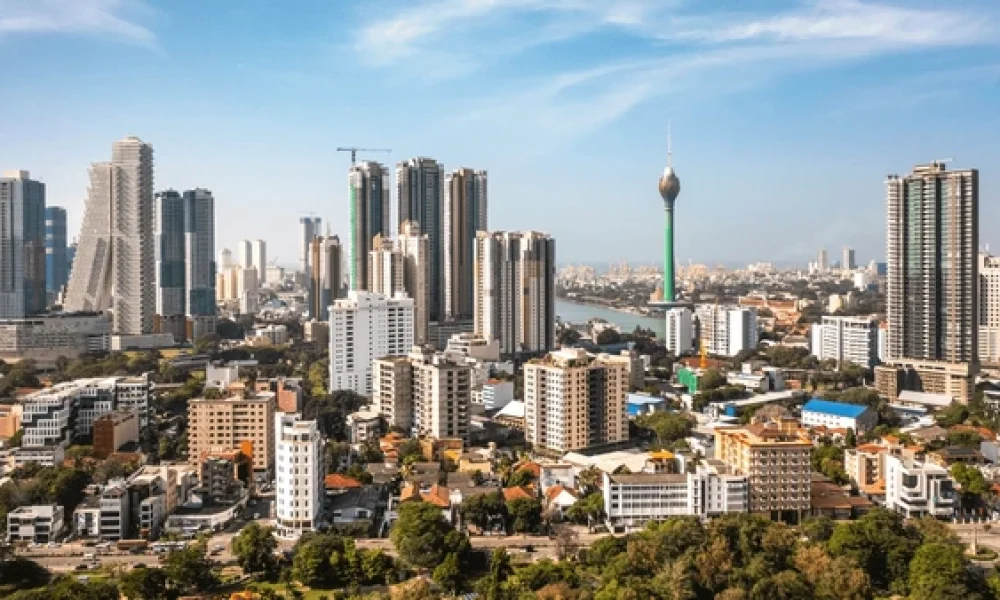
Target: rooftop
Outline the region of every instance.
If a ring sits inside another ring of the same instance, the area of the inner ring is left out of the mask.
[[[637,474],[623,474],[609,475],[609,479],[613,483],[631,485],[651,485],[678,484],[682,483],[687,484],[687,474],[649,474],[639,473]]]
[[[818,398],[811,398],[802,408],[803,413],[807,411],[814,412],[848,418],[857,418],[867,411],[868,407],[861,405],[851,404],[831,401]]]

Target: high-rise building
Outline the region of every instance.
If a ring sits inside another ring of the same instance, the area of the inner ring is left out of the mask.
[[[67,214],[65,208],[54,206],[46,207],[45,222],[46,283],[46,291],[53,294],[59,293],[68,282],[69,270],[67,252]]]
[[[502,354],[531,353],[543,352],[555,348],[555,240],[546,234],[537,232],[481,232],[476,233],[475,259],[474,322],[475,332],[491,341],[498,340]]]
[[[578,348],[569,348],[553,352],[542,358],[534,359],[524,365],[525,428],[526,441],[534,446],[560,452],[566,452],[628,440],[628,420],[626,412],[626,399],[629,387],[629,369],[627,361],[613,360],[606,355],[593,356]]]
[[[817,264],[817,270],[820,272],[826,272],[829,268],[829,264],[828,253],[826,249],[822,249],[818,251]]]
[[[404,293],[414,300],[414,335],[416,344],[421,345],[427,343],[429,319],[430,290],[429,263],[429,241],[427,235],[421,235],[418,226],[411,222],[403,222],[400,233],[394,242],[379,235],[373,241],[373,249],[370,254],[370,280],[369,291],[389,296]]]
[[[311,263],[311,244],[313,239],[321,235],[321,218],[317,217],[300,217],[299,222],[299,249],[300,247],[299,262],[300,270],[304,275],[308,276],[312,271],[310,267]]]
[[[275,457],[275,421],[276,401],[274,392],[254,392],[248,389],[245,394],[215,399],[201,398],[190,400],[188,404],[188,463],[198,466],[208,453],[247,448],[251,458],[254,472],[271,474]]]
[[[979,256],[978,341],[978,352],[980,363],[994,367],[1000,366],[1000,257],[993,256],[987,253],[980,252]]]
[[[368,289],[368,263],[374,235],[390,236],[392,231],[390,222],[391,193],[389,172],[382,164],[372,161],[363,161],[352,166],[349,173],[350,217],[349,256],[349,268],[350,290],[361,291]]]
[[[258,311],[259,307],[260,284],[257,277],[259,273],[255,267],[234,268],[235,280],[235,288],[237,296],[239,313],[253,315]]]
[[[245,268],[255,267],[253,260],[253,250],[252,241],[244,239],[237,243],[237,261],[240,267]]]
[[[30,178],[29,171],[6,172],[0,179],[0,318],[15,319],[44,312],[46,308],[46,226],[45,185]]]
[[[184,257],[185,265],[186,313],[188,318],[187,339],[195,340],[205,335],[215,333],[216,321],[216,275],[214,226],[215,222],[214,199],[212,192],[206,189],[198,188],[184,192]]]
[[[263,286],[266,281],[267,258],[266,245],[266,241],[259,239],[251,241],[251,246],[252,266],[258,270],[258,283]]]
[[[375,359],[387,356],[402,355],[413,346],[413,300],[403,295],[388,297],[370,292],[351,290],[346,298],[336,300],[330,308],[329,355],[330,391],[347,389],[366,396],[372,393],[372,366]]]
[[[448,438],[460,438],[468,440],[470,423],[469,405],[471,400],[472,367],[462,361],[457,361],[445,354],[437,353],[430,349],[414,346],[408,356],[389,356],[375,360],[373,366],[373,379],[375,383],[371,404],[377,408],[390,425],[402,428],[417,436],[426,436],[437,439]]]
[[[473,316],[475,309],[475,249],[477,232],[488,230],[488,216],[487,171],[462,168],[449,174],[446,179],[444,205],[444,219],[442,252],[443,286],[442,295],[443,315],[439,312],[437,317],[431,315],[431,320],[452,319],[467,319]],[[439,276],[431,273],[431,281],[437,283]]]
[[[227,248],[223,248],[220,252],[217,267],[220,273],[236,265],[233,259],[233,252]]]
[[[327,320],[329,316],[329,307],[334,301],[342,296],[343,287],[342,264],[343,259],[342,248],[338,236],[318,236],[311,241],[309,265],[311,269],[310,276],[309,298],[310,314],[314,320]]]
[[[842,270],[853,270],[857,267],[855,260],[855,252],[853,248],[848,247],[844,247],[842,252],[841,267]]]
[[[180,193],[173,190],[168,190],[156,194],[154,198],[154,240],[156,313],[154,331],[173,334],[175,341],[183,341],[185,337],[186,292],[185,285],[185,227],[184,200]]]
[[[324,446],[316,420],[301,420],[293,413],[276,413],[274,417],[275,447],[275,492],[276,532],[278,536],[288,539],[296,539],[304,533],[314,531],[318,528],[320,515],[325,498],[324,478],[325,474],[324,459]]]
[[[111,162],[93,164],[90,170],[90,183],[77,254],[71,274],[64,308],[69,312],[113,310],[113,333],[126,335],[140,335],[152,332],[156,301],[155,286],[155,245],[153,241],[153,147],[135,137],[128,137],[113,144]]]
[[[874,367],[878,360],[877,344],[878,340],[878,322],[871,319],[861,317],[823,316],[821,322],[813,325],[811,335],[811,347],[813,356],[820,360],[835,360],[839,368],[851,363],[866,368]]]
[[[691,352],[693,345],[693,323],[692,312],[688,307],[676,306],[666,309],[666,327],[665,331],[666,349],[677,357]]]
[[[672,151],[668,129],[668,140],[667,165],[658,182],[658,190],[664,202],[665,214],[664,274],[663,299],[665,303],[672,303],[676,301],[675,285],[674,230],[674,211],[675,203],[680,191],[680,182],[672,167]]]
[[[699,347],[703,345],[709,354],[721,356],[735,356],[744,350],[757,348],[759,336],[756,308],[738,307],[710,304],[702,304],[695,307],[695,315],[698,321]]]
[[[887,272],[888,363],[875,378],[881,392],[895,400],[900,388],[946,394],[963,403],[969,400],[978,363],[979,280],[978,275],[978,201],[979,183],[977,170],[948,171],[944,163],[915,166],[910,175],[889,177],[887,181]]]
[[[762,513],[778,519],[795,514],[800,518],[810,511],[811,495],[811,460],[812,442],[802,434],[799,424],[795,419],[784,419],[774,422],[757,422],[741,428],[719,427],[715,428],[715,458],[726,464],[734,474],[749,476],[749,510],[753,513]]]
[[[443,312],[442,305],[442,296],[444,292],[443,264],[446,250],[444,244],[444,215],[445,211],[444,174],[442,165],[432,158],[417,157],[399,163],[396,168],[398,197],[398,224],[400,233],[406,223],[413,223],[428,237],[428,283],[432,284],[429,290],[429,303],[427,307],[431,320],[439,320]]]

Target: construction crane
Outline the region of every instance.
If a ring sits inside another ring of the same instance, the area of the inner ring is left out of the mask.
[[[355,147],[338,147],[336,150],[339,152],[351,152],[351,161],[352,165],[356,164],[356,160],[357,152],[381,152],[388,153],[392,151],[389,149],[367,148]]]

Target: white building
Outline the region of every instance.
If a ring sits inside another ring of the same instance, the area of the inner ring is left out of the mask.
[[[110,485],[101,494],[99,498],[99,536],[102,540],[111,541],[126,539],[131,520],[131,510],[128,491],[122,481],[120,485]]]
[[[537,232],[494,232],[478,231],[476,235],[474,257],[475,272],[474,301],[474,332],[488,339],[499,341],[501,353],[506,355],[524,352],[535,353],[555,348],[555,240],[546,234]]]
[[[500,349],[498,340],[489,340],[482,336],[472,333],[460,333],[452,336],[448,339],[445,351],[449,353],[457,353],[469,358],[475,359],[479,361],[498,362],[500,359]]]
[[[414,301],[414,333],[415,343],[423,345],[427,342],[431,297],[431,291],[429,239],[427,235],[421,235],[419,226],[415,222],[405,221],[400,225],[400,233],[394,241],[387,237],[378,236],[373,240],[369,263],[369,291],[391,297],[403,292]]]
[[[703,304],[696,307],[694,315],[698,318],[700,343],[704,345],[709,354],[720,356],[734,356],[747,349],[753,349],[757,347],[759,336],[756,308],[737,307],[711,304]]]
[[[64,507],[57,505],[38,505],[34,506],[19,506],[7,514],[7,535],[6,539],[7,543],[22,542],[46,543],[58,539],[64,527]]]
[[[372,405],[377,408],[390,425],[412,431],[414,435],[425,435],[436,439],[451,438],[469,439],[472,368],[463,362],[453,360],[446,354],[436,353],[429,349],[414,346],[408,356],[385,357],[374,362],[374,379],[376,383],[372,398]]]
[[[388,356],[398,356],[408,353],[414,342],[413,300],[403,295],[389,297],[374,293],[352,290],[346,298],[336,300],[330,311],[329,353],[330,391],[349,389],[367,397],[372,391],[372,364],[375,359]]]
[[[259,309],[259,293],[260,283],[258,277],[258,270],[254,267],[235,268],[234,271],[236,282],[235,287],[237,296],[239,311],[242,314],[255,314]]]
[[[253,330],[248,337],[248,341],[253,345],[283,345],[289,343],[289,333],[286,325],[272,323],[263,327]]]
[[[851,429],[859,436],[863,435],[876,426],[878,421],[877,413],[869,407],[862,405],[843,403],[813,398],[802,407],[801,421],[804,426],[811,427],[824,426],[831,429]]]
[[[514,399],[514,381],[506,380],[491,379],[484,384],[481,389],[482,403],[487,411],[500,409]]]
[[[993,366],[1000,365],[1000,257],[993,256],[986,253],[980,252],[979,257],[979,313],[978,317],[979,329],[978,349],[980,362]]]
[[[674,307],[666,310],[666,331],[665,338],[667,351],[672,353],[677,357],[691,352],[693,345],[693,339],[692,314],[691,310],[685,307]]]
[[[381,428],[382,418],[380,412],[369,410],[362,410],[348,415],[346,421],[349,438],[349,441],[354,444],[362,444],[371,441],[377,441],[381,433]]]
[[[651,521],[660,521],[679,516],[696,516],[703,519],[728,513],[747,512],[749,508],[749,482],[746,476],[730,474],[726,466],[719,461],[713,459],[697,466],[695,473],[683,474],[603,474],[604,481],[602,491],[608,528],[613,531],[634,531],[642,528]]]
[[[296,539],[303,533],[316,530],[325,494],[323,480],[325,473],[323,458],[323,443],[316,422],[301,420],[295,414],[277,413],[275,417],[276,479],[276,514],[277,534],[284,538]]]
[[[251,251],[252,261],[251,266],[257,270],[257,277],[258,285],[262,285],[266,280],[267,272],[267,260],[266,241],[259,239],[251,241]]]
[[[908,518],[918,518],[924,516],[947,518],[952,516],[957,505],[954,483],[945,468],[929,462],[924,463],[896,456],[885,455],[885,474],[886,508],[903,514]]]
[[[812,326],[810,343],[813,356],[820,360],[835,360],[840,368],[849,363],[869,369],[878,363],[878,323],[871,319],[862,317],[824,316],[821,322]]]

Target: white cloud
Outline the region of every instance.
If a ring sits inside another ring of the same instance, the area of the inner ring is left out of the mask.
[[[152,31],[129,17],[148,8],[139,0],[0,0],[0,34],[55,33],[110,37],[119,42],[142,45],[154,45],[156,37]]]

